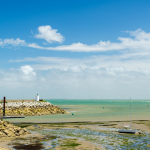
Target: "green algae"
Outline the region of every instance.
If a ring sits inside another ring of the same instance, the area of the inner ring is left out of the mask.
[[[26,140],[26,138],[18,137],[14,139],[12,139],[16,141],[17,140]]]
[[[24,128],[31,126],[33,125],[29,123],[11,123],[14,125],[19,127]]]
[[[56,146],[57,145],[59,144],[58,141],[52,141],[52,143],[51,144]],[[60,141],[61,141],[61,140],[60,139]]]
[[[60,145],[61,147],[70,148],[74,148],[82,144],[76,142],[77,139],[66,139],[66,140],[62,142],[64,143]]]
[[[45,148],[42,143],[26,144],[21,144],[19,143],[16,145],[12,147],[15,148],[17,150],[25,149],[24,150],[26,149],[31,150],[35,149],[38,150],[43,150],[41,149]]]
[[[96,130],[92,130],[89,128],[79,129],[80,125],[89,125],[108,126],[115,125],[115,124],[108,122],[108,125],[106,122],[98,123],[83,123],[79,122],[81,123],[53,123],[51,124],[47,123],[35,124],[37,123],[31,124],[24,124],[27,125],[31,126],[36,125],[41,125],[39,126],[44,128],[43,129],[47,127],[54,128],[49,131],[49,134],[51,134],[51,136],[57,136],[54,138],[50,139],[39,139],[39,142],[46,141],[51,141],[51,143],[54,147],[60,145],[62,145],[61,148],[62,149],[66,149],[70,147],[68,147],[71,143],[73,144],[72,146],[76,147],[77,145],[75,144],[79,144],[78,142],[74,142],[72,141],[69,145],[69,142],[66,138],[66,145],[64,144],[65,142],[65,140],[59,139],[59,136],[63,137],[67,137],[68,139],[73,138],[80,138],[93,143],[102,144],[106,147],[109,146],[116,149],[119,147],[121,148],[125,148],[132,149],[132,147],[136,142],[137,144],[139,140],[143,138],[147,138],[147,135],[145,134],[139,134],[135,135],[131,134],[126,135],[124,134],[118,134],[118,132],[112,131],[104,131],[106,130],[100,131]],[[47,131],[43,133],[42,128],[38,129],[36,128],[31,130],[36,131],[43,134],[45,137],[48,133]],[[136,149],[138,147],[146,148],[145,147],[146,144],[148,145],[150,143],[148,143],[140,143],[136,145]],[[71,127],[68,133],[67,129],[63,129],[61,128],[67,125],[71,125],[75,128],[73,130]],[[89,131],[86,134],[81,132],[81,133],[79,132],[75,133],[74,130],[79,131]],[[95,132],[99,133],[99,135],[93,135],[94,131]],[[55,139],[58,138],[55,142],[51,140]],[[102,136],[104,133],[104,137],[100,138],[101,134]],[[62,144],[62,140],[64,143]]]
[[[98,126],[114,126],[118,124],[116,124],[101,124]]]

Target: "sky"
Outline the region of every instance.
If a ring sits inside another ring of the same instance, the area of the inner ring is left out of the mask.
[[[126,0],[122,1],[118,0],[57,0],[36,0],[28,1],[30,0],[1,1],[0,8],[0,94],[0,100],[6,95],[6,99],[33,99],[38,92],[40,98],[47,99],[129,99],[130,96],[133,99],[150,99],[150,21],[149,17],[150,11],[150,0]]]

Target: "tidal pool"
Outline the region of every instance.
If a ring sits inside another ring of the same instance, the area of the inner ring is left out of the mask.
[[[114,149],[122,150],[133,149],[150,149],[150,135],[146,132],[142,132],[144,133],[137,135],[136,133],[135,135],[131,134],[120,134],[111,128],[107,128],[107,130],[102,130],[105,128],[101,128],[101,130],[91,130],[87,128],[87,129],[67,128],[46,129],[43,129],[37,125],[36,126],[34,125],[32,130],[29,130],[33,133],[35,132],[41,135],[43,137],[30,137],[30,139],[19,139],[14,142],[16,143],[12,143],[12,148],[16,150],[16,149],[23,148],[30,148],[34,149],[34,146],[38,145],[40,146],[36,149],[39,150],[46,150],[50,149],[55,150],[58,146],[62,146],[66,148],[76,148],[76,147],[81,144],[77,142],[78,138],[81,141],[87,141],[94,144],[98,146],[101,145],[102,148],[107,149],[113,150]]]
[[[113,131],[94,131],[86,129],[73,129],[70,128],[66,129],[46,129],[39,131],[42,134],[48,135],[47,134],[58,136],[64,139],[75,138],[88,141],[98,145],[101,144],[103,148],[110,149],[120,149],[125,150],[130,148],[131,149],[136,149],[134,148],[143,149],[150,149],[149,145],[150,143],[150,134],[146,133],[146,132],[140,135],[124,134],[118,134],[117,132]],[[59,138],[55,139],[57,145],[59,145]],[[53,147],[54,149],[54,144]]]

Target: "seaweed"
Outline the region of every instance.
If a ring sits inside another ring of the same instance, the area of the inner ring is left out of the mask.
[[[62,147],[73,148],[82,144],[75,142],[77,139],[66,139],[68,140],[62,142],[64,143],[60,145]]]
[[[43,150],[41,149],[45,148],[42,143],[26,144],[15,143],[15,146],[12,147],[16,149],[16,150],[25,149],[32,150],[34,149],[39,150]]]

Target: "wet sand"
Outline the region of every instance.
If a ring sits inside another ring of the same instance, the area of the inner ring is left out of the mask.
[[[32,130],[36,131],[34,125],[38,126],[41,129],[66,129],[70,128],[75,129],[87,129],[93,131],[106,131],[125,127],[130,125],[130,121],[109,121],[105,122],[83,122],[57,123],[44,123],[46,124],[40,123],[31,123],[33,124],[25,123],[15,124],[15,125],[24,127],[25,125],[28,130]],[[101,144],[97,145],[90,141],[77,138],[79,139],[74,139],[76,144],[78,145],[73,148],[70,148],[72,147],[67,148],[67,146],[63,145],[68,139],[64,139],[60,140],[61,146],[60,145],[55,147],[56,150],[60,150],[63,148],[61,147],[66,148],[72,150],[75,149],[85,149],[89,150],[91,149],[100,150],[105,149],[99,145]],[[132,128],[144,133],[145,131],[149,133],[150,133],[150,121],[148,120],[135,120],[137,121],[132,121]],[[17,139],[12,137],[12,138],[6,137],[8,138],[0,138],[0,147],[2,148],[11,149],[12,143],[13,142]],[[43,138],[43,135],[41,135],[37,133],[33,133],[28,135],[17,137],[20,138],[25,138],[25,139],[29,138],[33,139],[38,138],[38,140]],[[68,141],[71,142],[75,142],[73,141]],[[136,133],[137,135],[139,134],[137,133]]]

